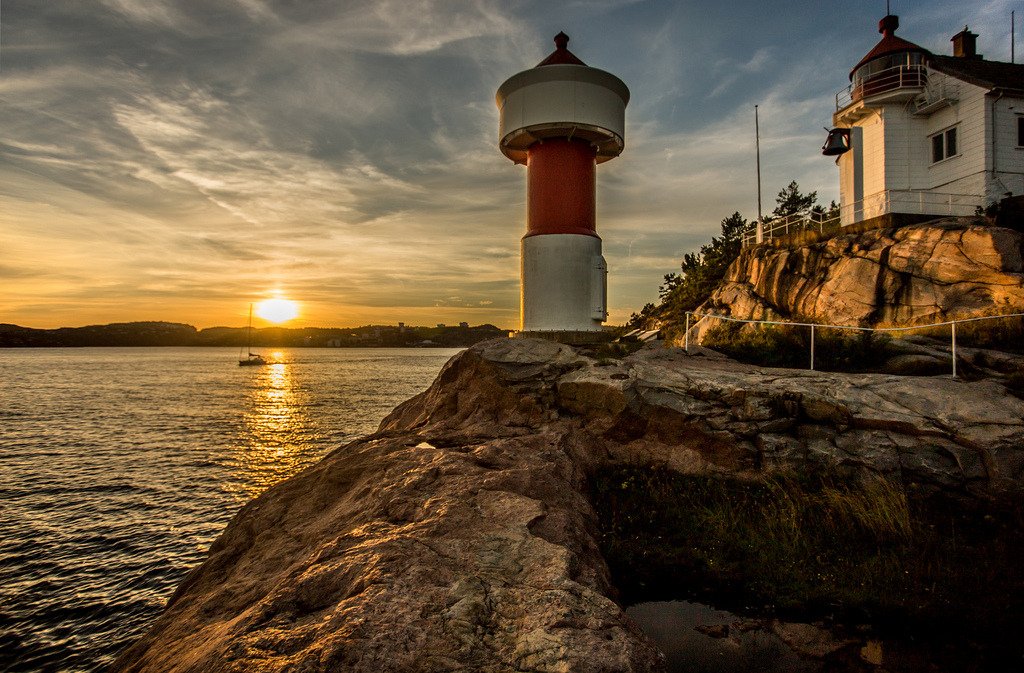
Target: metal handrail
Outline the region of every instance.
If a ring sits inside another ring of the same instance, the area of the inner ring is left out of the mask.
[[[840,205],[838,216],[824,213],[796,214],[763,223],[763,241],[769,241],[779,236],[802,230],[813,229],[823,232],[827,229],[837,228],[887,213],[894,212],[943,216],[972,216],[978,207],[984,207],[986,200],[981,195],[938,192],[927,190],[883,190],[852,203]],[[757,222],[741,232],[741,245],[745,247],[756,243]]]
[[[882,190],[850,204],[840,205],[840,215],[843,226],[884,214],[894,212],[928,215],[963,216],[973,215],[977,208],[985,206],[985,198],[979,195],[958,193],[938,192],[927,190]]]
[[[814,371],[814,348],[815,330],[822,327],[826,328],[843,329],[868,332],[893,332],[918,330],[949,325],[951,329],[952,377],[956,379],[956,325],[960,323],[975,322],[1016,317],[1024,317],[1024,313],[1016,313],[958,319],[922,325],[898,327],[868,327],[852,325],[837,325],[818,323],[744,319],[711,313],[701,313],[685,311],[684,349],[689,353],[689,343],[690,331],[696,327],[703,318],[712,318],[726,321],[757,324],[809,327],[811,331],[810,354],[810,369]],[[691,325],[690,318],[697,316],[698,320]]]
[[[840,218],[839,214],[813,213],[796,213],[780,218],[773,219],[762,222],[763,241],[768,241],[779,236],[786,235],[792,232],[815,229],[821,232],[839,225]],[[743,231],[741,235],[741,246],[745,247],[757,242],[757,222]]]

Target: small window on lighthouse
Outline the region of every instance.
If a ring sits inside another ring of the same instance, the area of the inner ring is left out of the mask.
[[[1017,123],[1017,147],[1024,147],[1024,115],[1018,115],[1016,119]]]
[[[932,153],[932,164],[956,155],[958,151],[957,142],[957,128],[953,127],[930,137]]]

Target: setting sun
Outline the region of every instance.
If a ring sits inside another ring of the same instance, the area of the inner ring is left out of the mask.
[[[294,301],[283,299],[270,299],[259,303],[256,307],[256,316],[275,323],[285,322],[298,316],[298,304]]]

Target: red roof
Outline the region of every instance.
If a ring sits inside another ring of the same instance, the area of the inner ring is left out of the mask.
[[[895,53],[917,52],[930,55],[929,51],[915,44],[894,35],[899,24],[897,15],[888,15],[879,21],[879,31],[884,36],[873,49],[858,62],[850,72],[851,80],[855,71],[867,63],[880,57]]]
[[[583,65],[587,65],[566,48],[570,38],[564,32],[560,32],[553,38],[557,49],[535,67],[564,64]]]

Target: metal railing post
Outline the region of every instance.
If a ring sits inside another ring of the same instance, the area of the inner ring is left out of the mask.
[[[956,339],[956,323],[955,321],[951,323],[951,340],[952,362],[952,376],[955,380],[957,376],[957,370]]]
[[[812,324],[810,328],[810,370],[814,371],[815,365],[815,326]]]
[[[690,319],[690,313],[691,312],[687,311],[685,317],[684,347],[686,352],[689,353],[689,341]]]

